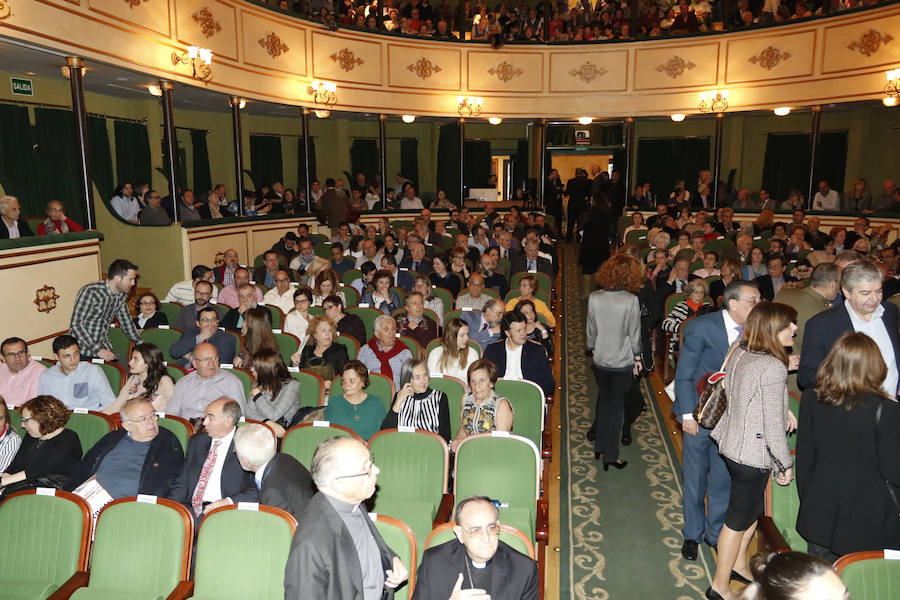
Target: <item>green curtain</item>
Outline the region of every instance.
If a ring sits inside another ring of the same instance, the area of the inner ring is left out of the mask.
[[[418,143],[417,138],[405,138],[401,140],[401,163],[400,170],[402,174],[413,182],[419,187]],[[387,181],[391,181],[387,174],[383,174]],[[419,190],[421,196],[421,190]]]
[[[298,181],[298,190],[305,189],[306,183],[306,176],[304,160],[305,148],[302,135],[298,141],[298,163],[297,167]],[[315,138],[310,138],[310,156],[309,158],[310,180],[317,180],[316,171],[316,161]]]
[[[547,146],[575,146],[575,126],[571,125],[561,125],[548,125],[547,130]]]
[[[350,150],[352,182],[355,182],[356,174],[361,172],[365,175],[367,181],[374,181],[376,176],[380,170],[379,164],[380,158],[377,139],[371,138],[357,138],[352,141]]]
[[[283,181],[281,137],[275,136],[250,135],[251,172],[254,185],[258,191],[264,185],[270,185],[276,181]]]
[[[487,182],[491,174],[492,164],[491,146],[489,141],[475,140],[466,140],[464,148],[464,181],[467,188],[481,188],[486,187]]]
[[[110,144],[106,119],[102,117],[88,116],[88,142],[90,153],[90,169],[93,182],[102,198],[112,197],[116,184],[114,177]]]
[[[830,132],[821,132],[818,140],[814,173],[814,181],[817,190],[819,180],[824,179],[829,182],[830,188],[841,192],[845,189],[845,176],[848,145],[847,136],[847,131],[834,131]]]
[[[193,185],[196,198],[205,199],[206,193],[212,189],[212,184],[207,142],[207,131],[203,130],[191,130],[191,136],[193,156]]]
[[[114,127],[116,151],[116,177],[118,185],[127,180],[134,182],[143,182],[147,183],[152,181],[152,161],[148,131],[146,124],[121,121],[115,121]]]
[[[670,138],[640,139],[638,143],[637,179],[642,182],[650,182],[658,198],[665,199],[674,188],[675,180],[685,179],[691,188],[692,178],[696,178],[699,171],[710,168],[710,137],[703,138]]]
[[[35,157],[33,149],[33,129],[29,122],[28,107],[0,103],[0,181],[6,193],[17,197],[24,208],[26,204],[30,207],[22,213],[26,215],[44,215],[43,206],[36,212],[30,211],[38,196]]]
[[[437,190],[444,190],[449,200],[459,203],[460,174],[459,163],[459,127],[457,123],[450,123],[441,126],[438,141],[438,148],[437,163],[439,167],[436,174]]]
[[[81,202],[79,163],[73,111],[47,108],[35,108],[35,138],[37,146],[37,171],[38,181],[50,182],[44,195],[34,198],[33,204],[43,204],[52,199],[59,200],[65,205],[68,216],[77,222],[84,223],[83,209]],[[43,213],[45,207],[31,206],[26,214],[38,215]]]
[[[509,184],[510,196],[513,197],[515,189],[519,189],[528,177],[529,159],[529,142],[527,139],[517,140],[517,151],[515,159],[513,162],[513,181]]]
[[[179,191],[188,190],[186,172],[186,150],[180,146],[176,146],[176,187]],[[166,138],[164,136],[161,143],[162,150],[163,162],[165,163],[168,151]],[[168,183],[168,174],[165,167],[157,167],[156,170],[163,175]],[[195,198],[199,198],[197,197],[195,191]]]
[[[767,135],[762,182],[764,188],[779,202],[787,198],[791,189],[800,189],[805,197],[808,192],[808,182],[810,162],[810,133],[795,133],[785,134],[771,133]],[[828,181],[831,189],[844,190],[847,150],[847,131],[833,131],[821,132],[818,140],[814,173],[814,190],[819,180],[824,179]]]

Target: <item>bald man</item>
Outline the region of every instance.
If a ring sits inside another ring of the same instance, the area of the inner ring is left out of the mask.
[[[183,377],[176,383],[173,394],[164,411],[189,420],[203,420],[208,403],[221,397],[233,398],[242,410],[245,403],[245,397],[243,385],[237,377],[221,368],[217,349],[213,344],[201,343],[194,348],[191,359],[191,365],[194,371]]]

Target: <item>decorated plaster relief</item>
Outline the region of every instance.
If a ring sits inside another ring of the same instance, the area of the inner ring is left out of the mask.
[[[207,7],[204,7],[200,10],[192,15],[193,20],[199,25],[202,33],[208,38],[210,38],[222,29],[221,25],[217,22],[212,14]]]
[[[290,50],[289,46],[282,41],[278,35],[273,32],[270,32],[264,37],[258,40],[258,42],[266,51],[270,56],[274,59]]]
[[[496,76],[500,81],[505,83],[523,74],[522,70],[507,62],[504,61],[494,67],[490,67],[487,71],[489,75]]]
[[[787,60],[792,56],[791,53],[783,51],[773,46],[768,46],[757,54],[749,58],[748,62],[755,64],[767,70],[771,70],[783,61]]]
[[[576,69],[569,70],[569,74],[580,79],[586,83],[591,83],[595,78],[601,77],[607,73],[606,69],[591,62],[591,61],[587,61]]]
[[[873,29],[872,28],[860,35],[859,39],[852,42],[846,47],[850,50],[856,51],[868,57],[874,55],[881,49],[882,45],[886,45],[892,41],[894,37],[887,33],[883,33]]]
[[[441,67],[432,63],[428,58],[423,57],[419,59],[414,63],[407,66],[408,70],[416,74],[420,79],[426,79],[430,77],[434,74],[442,71]]]
[[[656,71],[663,73],[672,78],[676,79],[682,75],[687,71],[695,68],[696,66],[693,62],[687,61],[679,56],[674,56],[666,62],[655,67]]]
[[[345,47],[337,52],[333,53],[330,57],[333,61],[337,62],[342,70],[348,72],[352,71],[355,67],[364,63],[363,59],[354,55],[354,54],[350,49]]]

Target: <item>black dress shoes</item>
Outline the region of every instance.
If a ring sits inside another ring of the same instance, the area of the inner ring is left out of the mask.
[[[730,576],[730,580],[734,581],[738,581],[740,583],[747,585],[751,584],[751,580],[749,580],[736,571],[732,570]]]
[[[628,462],[626,461],[619,460],[615,462],[603,462],[604,471],[608,471],[610,466],[614,467],[614,468],[619,470],[623,469],[627,466]]]
[[[630,430],[628,431],[623,431],[621,439],[622,446],[627,446],[631,445],[632,441],[632,435]]]
[[[705,597],[709,600],[726,600],[723,596],[714,590],[710,586],[705,593]]]
[[[693,540],[686,539],[683,544],[681,549],[681,553],[682,557],[686,560],[692,561],[696,561],[698,557],[699,547],[699,543]]]
[[[587,440],[592,442],[595,440],[596,436],[596,432],[594,428],[592,427],[591,429],[587,430],[586,435],[585,433],[586,437]]]

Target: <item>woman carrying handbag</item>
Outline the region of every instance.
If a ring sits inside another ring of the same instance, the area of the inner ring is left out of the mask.
[[[764,491],[771,473],[775,472],[775,481],[780,485],[788,485],[793,478],[793,462],[784,432],[797,426],[789,412],[786,382],[789,363],[797,361],[788,356],[786,348],[793,344],[797,313],[792,307],[778,303],[762,303],[755,306],[748,316],[741,338],[724,364],[724,392],[727,399],[725,410],[710,436],[719,444],[719,449],[731,476],[731,491],[723,528],[719,536],[715,577],[705,596],[711,600],[718,600],[730,597],[729,582],[733,578],[747,583],[752,577],[746,558],[747,549],[756,529],[757,518],[764,513]]]

